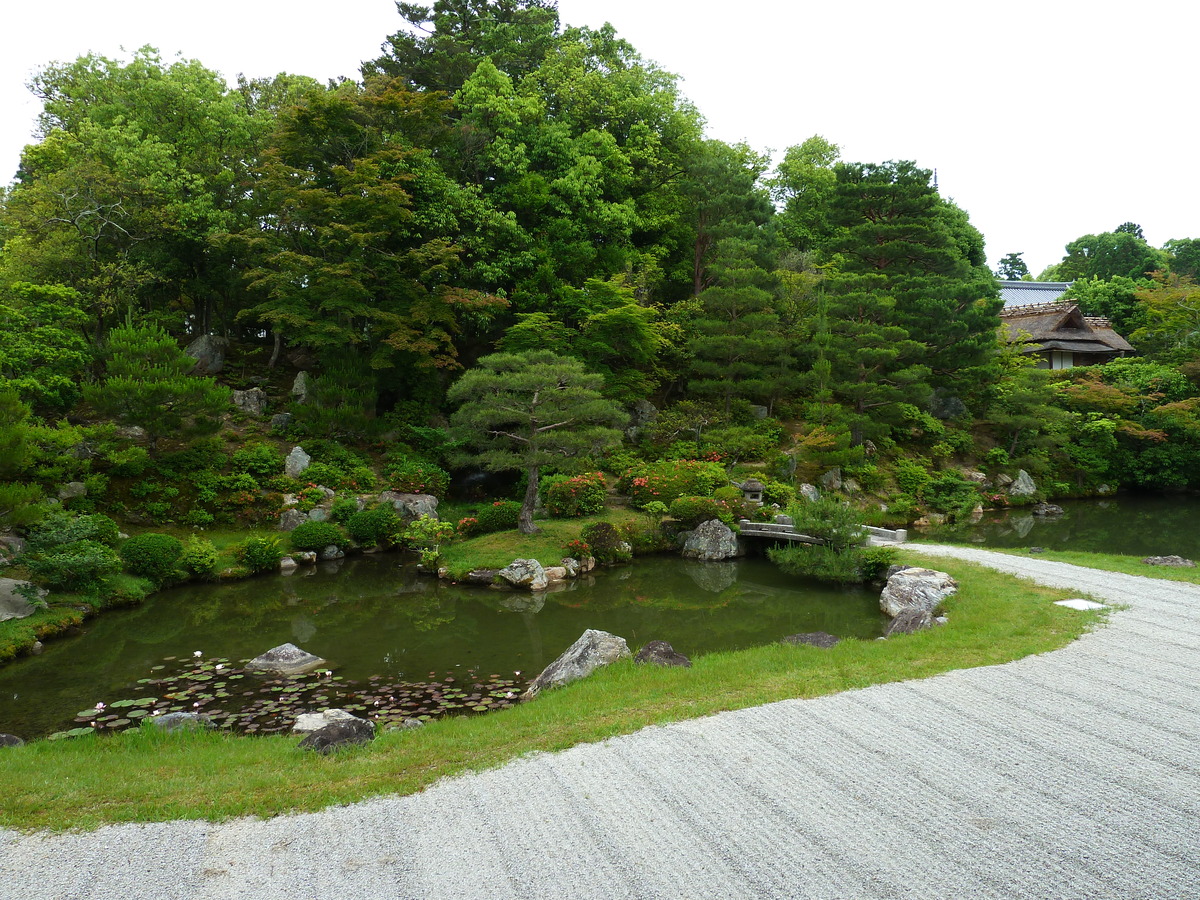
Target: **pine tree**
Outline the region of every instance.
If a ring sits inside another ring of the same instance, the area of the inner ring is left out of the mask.
[[[533,520],[540,468],[568,457],[595,454],[620,442],[625,417],[617,405],[601,396],[602,376],[587,372],[580,360],[543,351],[503,353],[483,357],[450,388],[447,399],[459,405],[450,422],[462,439],[479,450],[474,460],[490,471],[524,470],[529,478],[517,526],[523,534],[537,533]]]

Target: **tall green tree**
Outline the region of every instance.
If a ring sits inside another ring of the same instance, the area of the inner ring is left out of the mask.
[[[743,242],[730,240],[723,243],[716,269],[716,283],[700,294],[701,313],[693,323],[690,349],[692,360],[688,383],[689,394],[719,400],[728,415],[733,399],[741,399],[770,406],[779,396],[795,386],[779,375],[788,367],[779,365],[790,354],[774,304],[774,278],[753,258],[753,247]]]
[[[940,197],[931,183],[932,173],[905,160],[878,164],[838,164],[830,219],[837,232],[821,250],[826,256],[835,255],[837,270],[843,274],[881,276],[893,305],[890,320],[926,347],[924,359],[935,385],[971,387],[996,375],[987,368],[996,351],[1000,302],[997,283],[986,265],[983,237],[960,208]]]
[[[1009,253],[1002,258],[998,264],[996,272],[996,277],[1003,280],[1022,280],[1031,274],[1024,260],[1022,253]]]
[[[477,449],[476,461],[489,471],[525,471],[528,480],[517,527],[527,535],[538,531],[533,521],[540,467],[561,462],[564,457],[597,454],[619,443],[626,418],[617,405],[601,395],[602,376],[587,372],[581,361],[544,351],[494,354],[480,359],[477,367],[467,371],[448,391],[448,400],[458,406],[450,421],[461,439]]]
[[[257,174],[262,215],[235,238],[251,265],[247,272],[249,291],[256,302],[239,316],[268,326],[280,340],[334,358],[352,348],[373,370],[430,371],[456,367],[456,338],[466,317],[485,316],[504,301],[462,286],[458,233],[470,229],[481,212],[477,194],[454,183],[438,168],[431,149],[443,132],[448,102],[438,95],[411,91],[396,81],[377,79],[364,88],[348,82],[305,96],[303,102],[281,113],[279,127]]]
[[[98,382],[84,387],[84,399],[99,412],[127,425],[144,428],[153,446],[159,438],[168,435],[185,439],[215,432],[219,427],[219,416],[229,408],[230,390],[216,384],[212,378],[190,375],[196,361],[184,352],[166,331],[155,325],[123,325],[110,330],[105,347],[105,373]]]
[[[1046,274],[1053,280],[1070,281],[1087,278],[1099,278],[1105,280],[1118,276],[1136,280],[1148,277],[1154,272],[1168,269],[1169,256],[1166,252],[1152,247],[1142,238],[1140,227],[1133,223],[1125,223],[1113,232],[1084,235],[1066,245],[1066,254],[1061,261],[1048,269]]]
[[[784,241],[793,248],[802,252],[813,251],[829,240],[833,231],[829,218],[833,195],[837,182],[835,166],[840,157],[840,147],[819,135],[814,135],[800,144],[788,148],[770,181],[772,195],[781,208],[776,224]]]
[[[85,339],[85,332],[91,316],[82,308],[82,297],[73,289],[55,285],[34,285],[18,282],[7,287],[0,285],[0,379],[7,379],[9,387],[17,391],[24,401],[43,411],[60,414],[68,410],[79,397],[82,384],[93,361],[93,354]]]
[[[29,407],[23,403],[15,390],[0,381],[0,530],[31,524],[39,520],[45,509],[41,506],[42,492],[39,486],[21,480],[31,456],[31,448],[27,437],[25,424],[30,412]]]

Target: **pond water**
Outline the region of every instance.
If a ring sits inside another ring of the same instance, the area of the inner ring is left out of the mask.
[[[1046,549],[1102,552],[1142,557],[1147,556],[1177,555],[1200,561],[1200,495],[1125,494],[1105,499],[1064,500],[1057,503],[1065,510],[1062,517],[1036,517],[1026,509],[985,513],[979,523],[928,531],[925,536],[944,541],[1002,548],[1024,548],[1039,546]]]
[[[403,716],[501,707],[588,627],[624,636],[634,652],[651,639],[667,640],[687,656],[765,644],[796,632],[824,631],[843,637],[873,638],[883,631],[877,590],[833,588],[788,577],[762,558],[713,564],[658,557],[577,579],[564,590],[539,596],[447,584],[420,576],[397,555],[356,558],[232,584],[182,587],[161,593],[135,609],[109,612],[86,623],[81,634],[47,643],[44,653],[0,668],[0,731],[33,738],[103,719],[126,726],[148,712],[195,708],[227,715],[226,723],[243,730],[268,732],[288,727],[296,709],[343,705]],[[329,660],[333,674],[268,681],[240,672],[239,663],[287,641]]]

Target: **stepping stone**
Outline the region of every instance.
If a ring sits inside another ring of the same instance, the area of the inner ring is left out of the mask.
[[[1099,603],[1080,598],[1074,598],[1054,602],[1057,605],[1076,610],[1083,611],[1107,608],[1106,604]]]

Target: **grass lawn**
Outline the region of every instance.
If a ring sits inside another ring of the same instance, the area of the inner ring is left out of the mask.
[[[563,547],[568,541],[579,538],[582,529],[589,524],[606,520],[618,526],[627,522],[646,522],[646,517],[632,510],[613,508],[601,515],[570,519],[536,520],[540,532],[533,535],[520,535],[513,531],[496,532],[449,545],[444,549],[441,565],[448,569],[452,578],[460,578],[473,569],[496,569],[505,567],[516,558],[536,559],[544,566],[557,566],[568,553]]]
[[[1044,559],[1107,571],[1196,584],[1200,584],[1200,566],[1193,568],[1180,568],[1148,565],[1141,561],[1142,557],[1086,551],[1060,551],[1047,549],[1039,553],[1031,553],[1026,549],[1012,548],[1008,549],[987,547],[979,547],[988,551],[1036,559]],[[921,543],[939,543],[925,540]]]
[[[383,734],[369,745],[324,758],[296,750],[296,738],[274,737],[239,738],[221,733],[165,735],[148,728],[120,735],[34,743],[0,752],[0,781],[4,786],[0,825],[22,829],[94,828],[106,823],[277,814],[351,802],[376,795],[413,793],[445,776],[496,766],[528,752],[557,750],[664,723],[790,698],[808,698],[882,683],[930,676],[953,669],[999,663],[1059,648],[1097,624],[1104,614],[1075,612],[1051,604],[1072,592],[1044,588],[967,563],[940,559],[934,564],[960,579],[960,593],[948,603],[949,625],[930,631],[883,641],[848,640],[829,650],[780,644],[698,657],[692,669],[661,669],[622,662],[566,688],[542,693],[535,701],[489,715],[438,720],[422,728]],[[562,534],[548,527],[538,541],[547,553]],[[914,554],[904,559],[919,565],[931,562]],[[480,560],[491,561],[482,549],[471,552]]]

